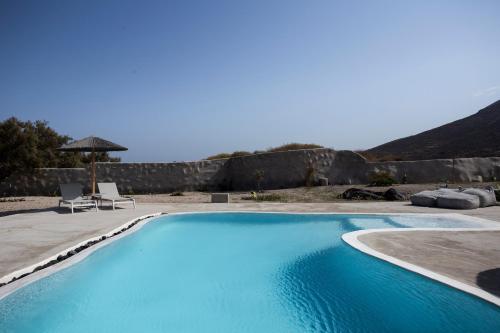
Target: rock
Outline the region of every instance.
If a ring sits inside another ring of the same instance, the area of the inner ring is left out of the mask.
[[[383,194],[378,192],[374,192],[372,191],[355,188],[351,188],[342,193],[342,197],[343,199],[352,200],[384,200]]]
[[[436,203],[438,208],[460,209],[477,209],[480,205],[480,201],[478,196],[464,193],[460,192],[451,192],[447,193],[443,193],[438,195]]]
[[[56,259],[54,259],[48,262],[43,265],[45,267],[43,268],[51,266],[59,262],[58,261],[57,259]]]
[[[406,196],[401,193],[395,189],[394,188],[390,188],[385,192],[383,196],[386,200],[391,201],[401,201],[406,200]]]
[[[393,201],[406,200],[405,194],[404,195],[392,187],[385,192],[376,192],[364,189],[350,188],[343,193],[342,196],[343,199],[352,200],[384,200]]]
[[[483,189],[471,188],[464,190],[462,193],[478,196],[480,203],[480,207],[485,207],[492,206],[496,205],[496,200],[495,193],[493,189],[494,188],[488,189]]]

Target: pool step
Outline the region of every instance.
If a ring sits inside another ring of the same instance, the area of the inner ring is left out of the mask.
[[[388,218],[375,218],[372,217],[368,218],[349,218],[348,220],[350,224],[357,228],[362,229],[374,229],[391,228],[395,228],[400,227],[400,225],[395,223],[391,223],[392,221]]]

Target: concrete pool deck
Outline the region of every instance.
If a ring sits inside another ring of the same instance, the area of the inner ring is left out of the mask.
[[[477,287],[500,298],[500,231],[425,231],[415,230],[410,232],[376,232],[360,235],[358,240],[373,249],[384,254],[440,274],[471,286]]]
[[[42,261],[74,245],[93,237],[105,234],[112,230],[137,217],[159,212],[234,211],[314,212],[349,213],[422,213],[426,214],[455,213],[496,221],[500,228],[500,206],[491,207],[467,211],[461,211],[415,207],[406,202],[367,202],[305,203],[249,203],[212,204],[208,203],[162,204],[139,204],[135,210],[130,208],[113,210],[103,209],[98,212],[85,211],[68,214],[68,210],[48,210],[31,213],[16,214],[0,217],[0,277]],[[439,256],[444,251],[453,257],[454,265],[461,268],[449,276],[469,284],[473,283],[473,276],[483,271],[498,269],[500,265],[500,232],[485,232],[489,234],[469,234],[469,230],[455,240],[444,238],[441,231],[429,231],[429,234],[421,235],[414,240],[411,235],[397,236],[389,235],[397,232],[373,234],[367,241],[379,247],[389,255],[402,247],[406,247],[405,260],[416,264],[427,261],[430,256]],[[440,261],[436,259],[431,268],[442,274]],[[426,247],[427,240],[435,240],[437,245]],[[482,265],[478,265],[474,258],[481,258]],[[465,255],[471,250],[475,255]],[[494,271],[484,278],[491,278]],[[438,243],[439,238],[445,245]],[[441,233],[437,237],[432,233]]]

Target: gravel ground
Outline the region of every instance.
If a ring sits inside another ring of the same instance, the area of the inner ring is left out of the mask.
[[[275,196],[269,201],[295,203],[312,203],[341,202],[346,200],[338,199],[339,195],[349,188],[354,187],[367,189],[373,191],[386,191],[389,187],[373,187],[350,185],[333,185],[335,186],[311,187],[303,187],[290,189],[272,190],[265,191],[262,195],[267,195],[272,194]],[[59,197],[31,196],[27,197],[18,197],[0,198],[0,216],[28,212],[44,211],[58,206]],[[138,203],[206,203],[210,202],[210,193],[202,192],[183,192],[181,196],[173,196],[169,194],[153,194],[135,195],[133,196]],[[438,188],[440,184],[405,184],[403,185],[394,185],[393,188],[408,196],[419,191]],[[248,202],[250,201],[243,198],[250,198],[250,192],[230,192],[231,203]],[[451,187],[455,188],[459,186],[466,187],[483,187],[489,185],[497,185],[490,183],[475,183],[471,184],[453,184]]]

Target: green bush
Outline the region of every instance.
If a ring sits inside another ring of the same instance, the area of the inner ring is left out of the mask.
[[[371,174],[370,178],[370,182],[369,186],[390,186],[396,183],[395,179],[391,176],[389,172],[384,171],[380,171],[372,174]]]
[[[63,152],[56,150],[62,145],[69,142],[72,139],[68,136],[59,134],[49,126],[47,122],[43,121],[21,121],[14,117],[10,118],[0,122],[0,181],[6,178],[14,172],[23,172],[30,171],[35,168],[66,168],[81,167],[90,162],[89,154],[77,152]],[[106,152],[96,154],[96,161],[101,162],[117,162],[121,159],[114,158],[110,158]]]
[[[293,143],[289,143],[276,147],[267,149],[266,151],[269,152],[282,152],[296,150],[305,149],[309,149],[324,148],[323,146],[315,144],[311,144]]]
[[[232,153],[230,157],[232,158],[235,157],[247,156],[252,155],[252,153],[247,151],[236,151]]]
[[[218,153],[220,154],[213,155],[206,158],[206,160],[212,160],[223,159],[227,159],[231,157],[231,154],[225,153]]]
[[[290,143],[289,144],[285,144],[277,147],[273,147],[269,148],[265,151],[257,150],[253,152],[243,151],[236,151],[232,153],[221,153],[207,157],[206,160],[225,159],[236,157],[246,156],[263,153],[282,152],[295,150],[306,149],[324,148],[323,146],[315,144]]]
[[[235,151],[235,152],[228,154],[230,153],[222,153],[207,157],[206,160],[225,159],[238,157],[252,155],[252,153],[251,152],[243,151]]]

